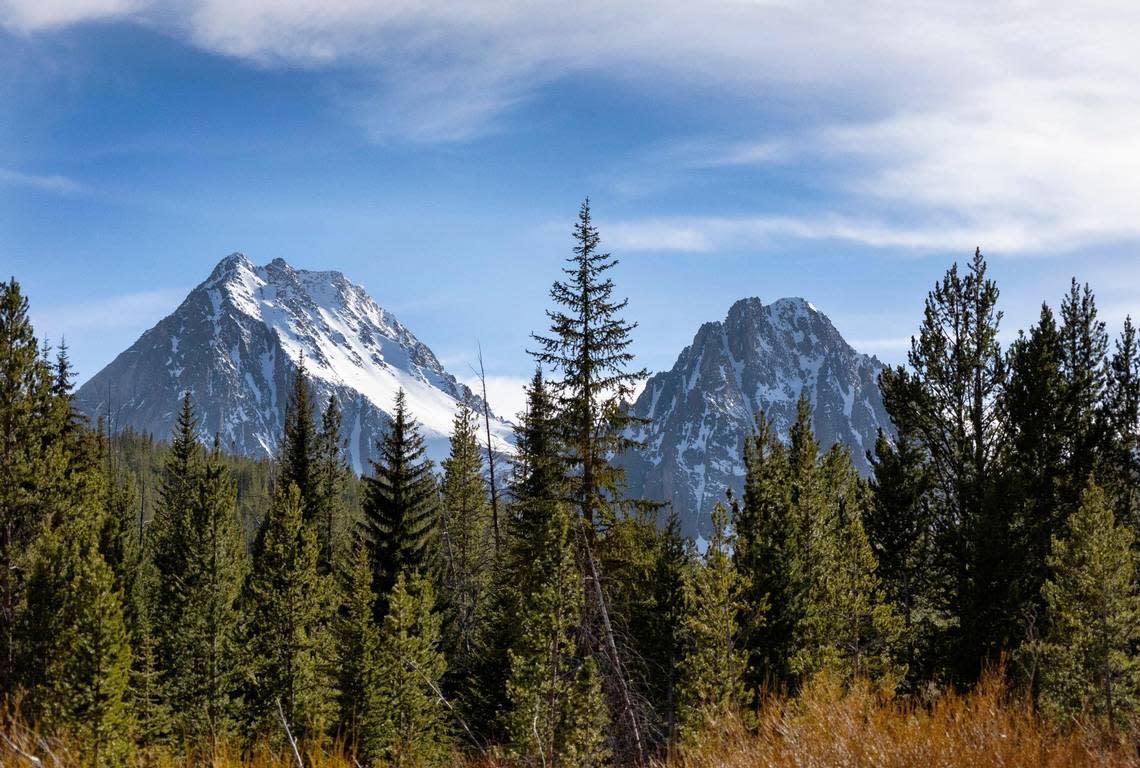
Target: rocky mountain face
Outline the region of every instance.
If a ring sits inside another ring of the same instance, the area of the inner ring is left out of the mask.
[[[437,461],[446,456],[453,416],[460,402],[468,398],[480,409],[482,402],[445,370],[428,347],[342,273],[297,270],[279,258],[260,268],[240,253],[222,259],[207,280],[193,290],[176,310],[147,332],[77,391],[77,407],[91,417],[108,416],[116,429],[130,427],[165,439],[172,431],[182,393],[189,390],[194,400],[204,441],[218,433],[225,449],[250,455],[274,456],[278,448],[288,395],[296,367],[303,357],[319,409],[335,394],[342,410],[344,434],[354,468],[364,469],[388,421],[398,388],[405,390],[409,409],[423,427],[429,455]],[[509,423],[495,418],[491,424],[497,447],[506,450],[511,431]]]
[[[873,357],[857,353],[841,336],[827,317],[801,298],[785,298],[766,305],[755,297],[735,302],[724,321],[704,323],[670,371],[653,375],[631,409],[634,414],[651,421],[633,432],[647,447],[622,456],[632,496],[668,501],[679,514],[685,533],[694,536],[708,535],[710,508],[730,487],[739,499],[743,486],[743,438],[753,431],[760,410],[773,422],[777,434],[785,441],[795,419],[798,397],[805,391],[813,407],[813,429],[822,446],[838,442],[849,445],[855,465],[865,474],[870,469],[864,452],[873,448],[878,428],[891,429],[876,380],[884,365]]]

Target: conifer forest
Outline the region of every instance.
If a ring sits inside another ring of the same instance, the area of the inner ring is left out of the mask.
[[[711,533],[694,542],[662,499],[633,497],[616,459],[635,446],[641,419],[627,406],[646,372],[631,353],[638,307],[627,303],[586,201],[580,208],[565,258],[549,256],[548,324],[530,335],[534,369],[509,453],[494,448],[484,400],[467,402],[454,417],[446,460],[428,459],[421,425],[403,390],[362,474],[345,456],[341,402],[315,397],[304,363],[296,367],[277,455],[262,460],[228,451],[221,437],[203,441],[198,391],[164,405],[178,416],[171,434],[145,434],[79,415],[67,347],[45,345],[30,321],[28,297],[14,276],[0,290],[0,766],[329,766],[584,768],[631,766],[1140,766],[1140,335],[1130,319],[1110,337],[1091,286],[1065,276],[1032,325],[1011,335],[1003,325],[1001,295],[980,249],[931,277],[920,327],[912,328],[907,364],[884,368],[878,382],[890,422],[864,457],[816,437],[806,395],[786,436],[760,411],[743,442],[743,493],[718,489],[707,510]]]

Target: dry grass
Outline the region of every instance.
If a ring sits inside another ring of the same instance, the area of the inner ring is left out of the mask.
[[[770,767],[823,768],[911,768],[989,768],[1036,768],[1140,766],[1139,729],[1128,734],[1079,725],[1063,728],[1040,719],[1026,702],[1008,696],[999,676],[992,675],[970,694],[944,693],[926,706],[881,695],[866,685],[857,685],[848,690],[827,679],[817,680],[793,700],[770,698],[760,709],[757,728],[748,731],[736,723],[720,724],[700,746],[683,751],[671,761],[680,768],[761,768]]]
[[[744,728],[738,721],[715,723],[700,745],[679,751],[657,764],[656,768],[912,768],[1001,768],[1140,767],[1140,722],[1129,732],[1111,732],[1087,724],[1064,727],[1040,719],[1024,701],[1008,696],[999,675],[993,675],[970,694],[945,693],[925,705],[885,696],[862,684],[847,689],[827,679],[817,680],[794,699],[771,697],[760,707],[755,728]],[[87,762],[77,746],[64,739],[47,740],[7,717],[0,741],[0,766],[31,766],[35,757],[44,768],[80,766]],[[296,768],[291,751],[264,748],[243,756],[237,750],[222,750],[215,760],[192,760],[189,755],[149,750],[136,753],[129,762],[129,766],[163,768],[193,763],[221,768]],[[337,749],[309,749],[304,755],[305,768],[356,768],[356,762]],[[455,762],[462,768],[497,768],[495,760],[485,756]]]

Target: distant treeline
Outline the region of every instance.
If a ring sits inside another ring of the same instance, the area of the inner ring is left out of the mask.
[[[297,757],[336,750],[363,765],[436,766],[468,755],[542,768],[646,763],[676,746],[694,745],[720,723],[763,729],[757,709],[772,690],[794,695],[820,680],[873,687],[921,703],[949,687],[969,688],[995,663],[1057,728],[1094,727],[1110,740],[1140,733],[1140,595],[1136,570],[1140,521],[1140,346],[1130,319],[1111,342],[1089,289],[1074,280],[1055,317],[1050,307],[1004,351],[999,345],[998,293],[980,253],[934,285],[906,365],[884,371],[880,385],[896,434],[878,436],[869,480],[858,476],[847,447],[818,445],[803,397],[787,443],[778,440],[763,412],[744,444],[745,492],[710,509],[714,533],[702,552],[680,535],[676,519],[652,500],[629,499],[613,457],[629,448],[634,419],[621,405],[641,376],[628,349],[634,325],[626,321],[586,202],[574,229],[574,251],[551,291],[550,329],[533,337],[536,363],[511,465],[488,473],[483,415],[465,406],[455,415],[450,454],[436,472],[401,393],[369,471],[360,479],[347,466],[337,402],[313,403],[303,365],[293,383],[279,455],[273,462],[238,458],[200,444],[191,392],[184,397],[169,443],[87,422],[74,412],[67,350],[41,347],[29,322],[27,302],[15,280],[0,285],[0,682],[10,722],[35,722],[43,755],[62,744],[83,765],[120,765],[142,756],[173,755],[208,764],[215,756],[269,749]]]

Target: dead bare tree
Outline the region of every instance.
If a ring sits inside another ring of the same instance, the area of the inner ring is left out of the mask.
[[[490,427],[489,404],[487,392],[485,370],[481,346],[478,342],[478,350],[479,374],[482,392],[483,412],[486,434],[486,444],[488,459],[489,479],[492,514],[492,527],[494,538],[494,545],[496,558],[500,553],[501,541],[499,519],[499,509],[495,469],[494,452]]]

